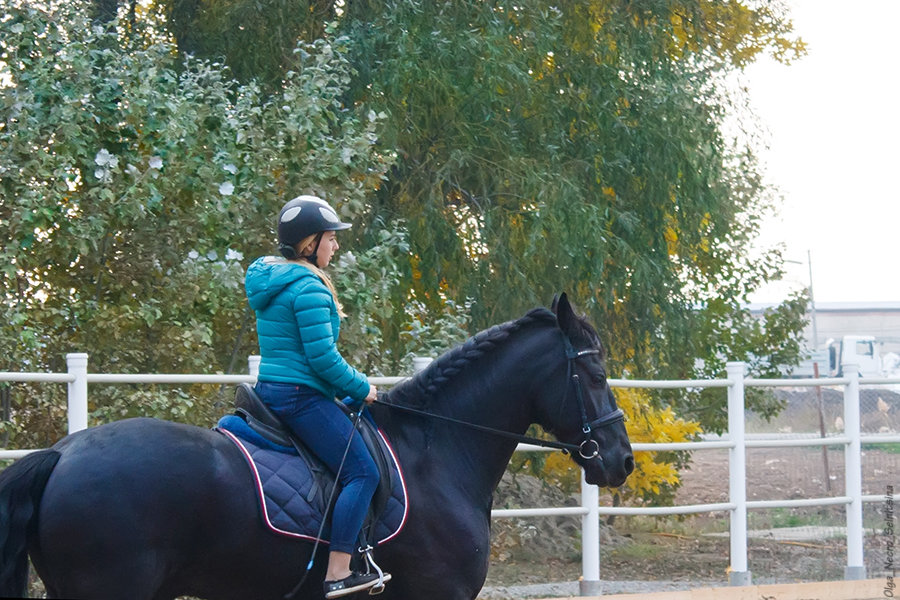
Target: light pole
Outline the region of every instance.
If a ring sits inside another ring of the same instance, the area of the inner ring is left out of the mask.
[[[818,351],[818,340],[816,316],[816,308],[813,290],[813,275],[811,259],[811,250],[808,249],[807,252],[809,276],[809,289],[811,313],[811,320],[813,336],[813,350]]]
[[[816,308],[814,296],[813,279],[813,275],[811,259],[811,250],[807,249],[807,260],[809,280],[808,288],[809,292],[812,333],[812,351],[818,351],[818,338],[816,314]],[[803,265],[803,261],[798,261],[785,259],[784,263],[789,263]]]

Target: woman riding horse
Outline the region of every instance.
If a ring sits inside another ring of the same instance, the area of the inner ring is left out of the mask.
[[[282,257],[264,257],[253,262],[247,270],[245,285],[250,304],[256,313],[261,359],[256,393],[333,473],[339,474],[341,488],[333,509],[331,543],[324,588],[326,598],[334,598],[382,584],[391,578],[390,574],[351,572],[350,565],[364,519],[379,480],[378,469],[360,436],[353,436],[353,424],[335,403],[336,395],[371,404],[376,398],[376,389],[364,375],[349,365],[338,351],[337,342],[343,312],[334,286],[324,271],[339,247],[335,232],[351,227],[341,221],[331,206],[315,196],[300,196],[284,204],[279,214],[277,228]]]
[[[25,596],[29,554],[50,598],[165,600],[186,596],[216,600],[280,600],[298,585],[301,567],[313,559],[313,542],[274,534],[263,522],[250,468],[240,450],[226,436],[211,430],[153,419],[129,419],[95,427],[65,437],[49,449],[34,452],[0,472],[0,598]],[[393,448],[407,480],[408,509],[402,531],[378,547],[380,566],[398,576],[384,589],[383,600],[475,600],[484,584],[489,562],[492,495],[522,435],[536,422],[567,448],[589,485],[620,486],[635,466],[621,412],[607,383],[603,349],[593,327],[574,313],[564,294],[551,309],[537,308],[519,318],[481,332],[439,358],[424,371],[387,392],[369,409]],[[297,598],[322,600],[325,560],[315,560],[311,578],[299,589]]]

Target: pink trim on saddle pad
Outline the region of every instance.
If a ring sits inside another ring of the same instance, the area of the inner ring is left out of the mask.
[[[400,484],[403,496],[403,515],[395,531],[383,539],[378,541],[377,544],[382,544],[392,539],[398,535],[403,528],[407,519],[409,508],[408,494],[401,464],[396,455],[394,449],[381,430],[377,428],[377,433],[384,443],[390,454],[393,462],[396,467],[400,480]]]
[[[239,449],[250,467],[253,476],[254,484],[260,504],[266,526],[275,533],[289,537],[316,542],[315,536],[297,533],[279,528],[272,523],[268,512],[265,493],[259,472],[251,454],[244,444],[244,441],[225,429],[218,428],[217,430],[227,436]],[[403,528],[407,520],[409,505],[406,485],[401,466],[391,445],[380,430],[376,431],[385,444],[397,469],[399,475],[401,488],[403,495],[403,515],[395,531],[383,539],[377,541],[378,545],[384,543],[394,538]],[[330,544],[329,540],[321,539],[321,543]]]

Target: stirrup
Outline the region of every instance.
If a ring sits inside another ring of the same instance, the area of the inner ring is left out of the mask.
[[[391,579],[391,575],[383,572],[379,565],[374,560],[372,554],[373,548],[370,544],[365,547],[360,547],[359,551],[363,556],[365,560],[367,573],[375,572],[378,576],[378,580],[374,586],[370,587],[368,591],[369,595],[377,595],[382,593],[385,588],[385,583]]]

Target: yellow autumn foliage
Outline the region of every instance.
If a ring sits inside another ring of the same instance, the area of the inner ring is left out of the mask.
[[[615,390],[618,403],[626,415],[626,426],[632,443],[642,443],[682,442],[691,440],[702,431],[697,422],[684,420],[676,415],[671,407],[655,408],[649,404],[646,392],[639,389],[622,388]],[[665,453],[641,451],[635,453],[636,470],[625,483],[626,495],[633,495],[645,499],[660,494],[664,485],[673,488],[679,484],[679,476],[675,456],[671,453]]]

